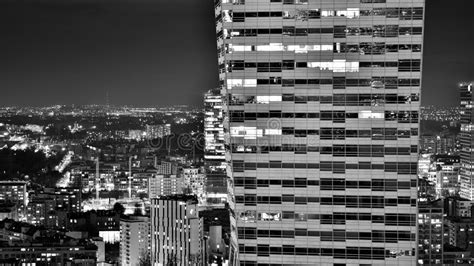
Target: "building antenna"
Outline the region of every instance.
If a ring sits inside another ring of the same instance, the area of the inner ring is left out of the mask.
[[[109,92],[107,89],[105,99],[106,107],[110,107],[110,103]]]

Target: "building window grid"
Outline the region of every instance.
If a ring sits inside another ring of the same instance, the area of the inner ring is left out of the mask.
[[[240,246],[243,248],[241,248],[244,254],[246,253],[246,250],[247,248],[251,250],[261,250],[262,252],[262,254],[268,253],[270,253],[266,251],[271,247],[264,246],[258,247],[250,247]],[[299,254],[303,255],[305,254],[301,248],[299,250],[300,254],[295,251],[299,249],[297,248],[289,246],[285,248],[288,251],[292,250],[295,252],[288,252],[288,255],[292,255]],[[283,85],[282,79],[277,79],[279,78],[274,79],[270,78],[268,83],[266,84],[271,85],[279,85],[279,86]],[[364,0],[361,2],[366,3],[383,3],[386,1],[378,0]],[[247,261],[242,261],[243,265],[252,265],[253,262],[249,262],[249,264],[247,264]],[[251,171],[257,168],[254,168],[251,166],[247,169],[247,166],[245,166],[245,169]],[[285,4],[295,4],[295,2],[293,1],[289,1],[289,0],[284,3]],[[257,81],[257,86],[262,87],[261,85],[264,85],[264,83],[260,81],[261,82]],[[414,71],[412,67],[405,69],[408,71]],[[418,87],[419,86],[419,82],[415,83],[414,82],[414,87]],[[356,256],[351,258],[356,258],[358,259],[364,257],[362,256]],[[407,83],[401,83],[403,84],[399,84],[399,86],[406,86]],[[276,0],[272,0],[272,2],[276,3],[281,1]],[[393,169],[393,163],[389,168],[389,169]],[[340,253],[339,251],[335,252],[334,251],[331,253],[335,254],[336,253]],[[416,88],[412,90],[414,91],[418,91],[418,88]],[[240,121],[231,121],[231,123],[236,122],[238,123]],[[251,186],[254,184],[252,183],[248,184]],[[260,252],[258,252],[257,253],[260,257]],[[386,257],[390,257],[393,255],[389,255]],[[420,33],[420,31],[416,32],[414,33]],[[387,251],[381,253],[383,253],[385,252],[386,255]],[[370,163],[369,165],[369,170],[370,168]],[[243,4],[241,1],[240,4]],[[305,83],[308,84],[308,81]],[[386,256],[382,256],[380,257],[384,257]],[[276,106],[274,105],[273,105],[274,107]],[[270,164],[269,164],[267,165],[272,165]],[[251,252],[250,252],[251,254],[253,253]],[[327,252],[328,254],[330,253],[328,252]],[[341,253],[346,253],[344,252],[343,252]],[[337,255],[335,256],[340,256],[338,255]]]

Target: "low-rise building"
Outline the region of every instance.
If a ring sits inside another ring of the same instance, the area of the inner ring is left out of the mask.
[[[180,194],[183,192],[184,185],[184,181],[182,177],[178,175],[174,174],[157,174],[150,177],[148,186],[148,196],[150,199],[159,197],[160,196],[167,196],[171,195]]]

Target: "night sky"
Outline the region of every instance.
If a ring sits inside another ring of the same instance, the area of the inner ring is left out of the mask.
[[[0,106],[26,105],[31,106],[40,106],[56,104],[105,104],[106,93],[109,92],[110,103],[117,105],[158,106],[177,104],[202,105],[202,92],[217,86],[217,63],[213,7],[213,0],[0,0]],[[423,104],[456,105],[458,98],[456,83],[462,80],[474,80],[474,19],[472,15],[474,0],[427,0],[425,39],[425,54],[423,80]]]

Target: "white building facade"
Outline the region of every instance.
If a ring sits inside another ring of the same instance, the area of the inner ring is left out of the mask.
[[[201,250],[202,228],[202,222],[198,215],[198,208],[196,196],[178,195],[177,196],[161,197],[156,199],[152,199],[151,206],[151,265],[155,266],[172,265],[202,265]]]

